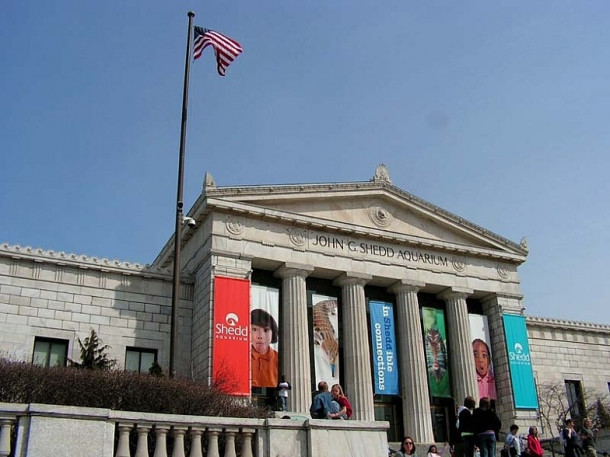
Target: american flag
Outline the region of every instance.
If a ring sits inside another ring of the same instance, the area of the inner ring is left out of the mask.
[[[202,27],[194,26],[194,59],[199,58],[206,47],[210,45],[214,47],[217,63],[217,70],[219,75],[224,76],[227,67],[242,51],[241,45],[236,41],[226,36],[214,31]]]

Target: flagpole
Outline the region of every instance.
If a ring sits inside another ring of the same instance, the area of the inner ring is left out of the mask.
[[[180,288],[180,264],[181,236],[183,221],[183,189],[186,133],[189,80],[192,43],[192,25],[195,14],[192,12],[188,12],[187,48],[186,52],[182,112],[178,175],[177,198],[174,243],[174,261],[171,312],[170,348],[169,361],[169,375],[172,379],[176,374],[176,368],[175,366],[178,336],[178,315]]]

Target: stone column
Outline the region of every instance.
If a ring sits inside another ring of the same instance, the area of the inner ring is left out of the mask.
[[[404,434],[412,436],[417,443],[433,443],[434,441],[429,393],[427,386],[427,376],[426,363],[421,323],[421,317],[417,293],[424,283],[403,280],[389,288],[390,292],[395,293],[397,298],[397,333],[399,345],[399,355],[403,416]]]
[[[503,319],[503,314],[524,315],[525,308],[522,303],[522,294],[494,293],[482,299],[483,313],[487,316],[488,320],[490,339],[489,343],[491,352],[498,400],[496,404],[496,412],[504,423],[516,422],[520,427],[529,424],[541,424],[534,410],[517,410],[514,406],[515,400],[509,365],[509,357]]]
[[[334,283],[342,287],[342,294],[343,352],[345,372],[343,377],[345,386],[344,387],[353,409],[353,419],[369,421],[374,421],[374,410],[373,387],[371,368],[369,332],[368,330],[364,286],[371,277],[370,275],[362,275],[344,274]]]
[[[451,375],[453,386],[453,394],[458,404],[462,404],[463,400],[466,396],[471,396],[478,400],[478,388],[472,350],[472,341],[466,299],[474,291],[468,289],[458,288],[450,288],[437,296],[446,302],[448,326],[447,330],[450,356]]]
[[[306,277],[313,271],[313,267],[309,266],[292,264],[285,264],[275,272],[276,276],[282,278],[282,296],[280,342],[281,374],[285,374],[292,387],[289,394],[288,405],[289,411],[308,414],[312,399],[311,392],[311,373],[309,332],[307,314]]]

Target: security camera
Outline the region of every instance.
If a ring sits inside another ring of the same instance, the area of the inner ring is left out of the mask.
[[[196,220],[190,217],[183,217],[183,224],[187,224],[190,227],[195,227],[196,225]]]

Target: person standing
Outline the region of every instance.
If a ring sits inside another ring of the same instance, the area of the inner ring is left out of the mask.
[[[574,424],[572,419],[567,419],[565,423],[565,427],[562,433],[562,437],[564,442],[565,450],[565,457],[580,457],[580,454],[578,444],[578,440],[579,438],[577,433],[574,429]]]
[[[328,384],[324,381],[320,381],[318,384],[318,390],[315,395],[312,404],[310,408],[310,414],[313,419],[325,419],[327,415],[331,409],[332,395],[328,390]]]
[[[583,426],[580,431],[580,436],[582,440],[582,447],[584,450],[586,457],[596,457],[597,453],[595,445],[595,440],[597,429],[592,429],[592,422],[590,418],[584,418]]]
[[[473,418],[473,411],[476,405],[476,400],[471,396],[469,396],[464,399],[464,408],[460,410],[458,417],[459,424],[458,425],[458,430],[461,440],[460,446],[456,446],[456,457],[473,457],[475,446],[475,440]]]
[[[509,433],[507,434],[505,442],[505,447],[508,449],[510,457],[521,457],[521,450],[520,441],[517,436],[519,428],[516,424],[512,424],[510,427]]]
[[[489,408],[491,408],[490,398],[484,397],[479,400],[479,407],[474,410],[473,415],[473,425],[475,437],[475,444],[479,449],[481,457],[495,457],[496,453],[496,436],[501,428],[501,422],[497,415]]]
[[[543,450],[539,438],[538,434],[538,430],[536,426],[530,426],[527,441],[527,448],[529,457],[543,457]]]
[[[282,411],[287,411],[288,390],[291,390],[291,385],[286,379],[285,375],[281,375],[280,381],[277,386],[278,396],[281,402]]]

